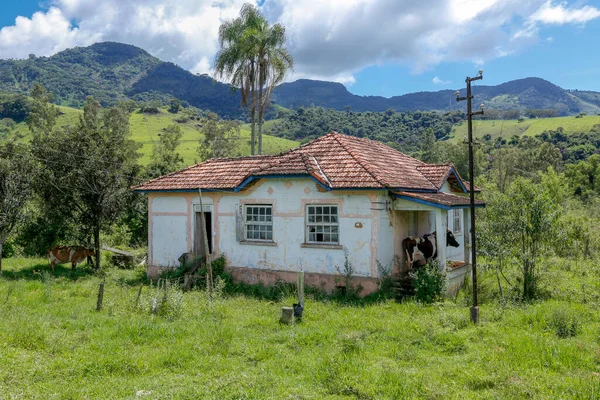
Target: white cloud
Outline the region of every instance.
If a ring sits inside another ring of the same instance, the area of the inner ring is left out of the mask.
[[[443,80],[441,79],[437,76],[435,76],[432,80],[433,83],[437,85],[445,85],[453,83],[451,82],[453,81],[447,80]]]
[[[535,13],[530,16],[529,20],[532,22],[539,22],[545,24],[554,24],[561,25],[571,23],[584,23],[600,17],[600,9],[590,6],[585,6],[578,9],[569,9],[567,2],[562,2],[555,6],[552,1],[549,0],[539,8]]]
[[[600,9],[592,6],[584,6],[580,8],[568,8],[568,2],[562,2],[555,5],[553,0],[547,0],[533,13],[527,19],[523,28],[519,30],[513,35],[513,39],[526,38],[536,38],[539,33],[539,29],[540,25],[554,25],[577,24],[583,24],[594,19],[600,18]]]
[[[539,30],[546,25],[583,24],[600,16],[597,7],[544,0],[433,0],[417,2],[408,0],[266,0],[261,8],[271,22],[281,22],[286,26],[289,48],[295,58],[296,68],[292,78],[304,77],[337,81],[351,86],[356,72],[368,66],[392,63],[409,66],[415,74],[430,70],[442,62],[466,61],[481,64],[487,60],[512,54],[540,41]],[[218,47],[217,38],[219,24],[237,15],[244,0],[50,0],[51,7],[30,17],[18,17],[13,25],[0,29],[0,58],[23,58],[33,53],[39,56],[47,56],[69,47],[110,40],[133,44],[164,60],[173,62],[194,72],[209,72]]]
[[[53,0],[51,8],[46,12],[37,12],[30,18],[18,17],[14,25],[0,29],[0,58],[23,58],[33,53],[39,56],[47,56],[73,46],[84,46],[100,41],[116,41],[136,45],[164,60],[173,62],[195,72],[209,72],[218,47],[217,38],[219,25],[225,20],[236,16],[245,0],[104,0],[100,1],[84,0]]]

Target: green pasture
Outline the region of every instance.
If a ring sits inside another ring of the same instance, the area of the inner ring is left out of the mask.
[[[473,127],[474,136],[480,138],[489,133],[494,141],[498,137],[508,139],[514,135],[521,136],[523,135],[534,136],[549,130],[555,130],[560,127],[564,129],[566,133],[583,132],[589,132],[596,125],[600,124],[600,116],[596,115],[590,115],[577,118],[574,116],[550,118],[530,119],[524,119],[521,123],[517,120],[473,120]],[[455,142],[461,142],[467,135],[467,122],[465,121],[454,126],[452,132],[450,141]]]
[[[153,143],[159,140],[159,135],[163,129],[172,124],[179,125],[183,133],[178,151],[183,158],[185,165],[190,165],[198,161],[197,150],[201,136],[199,121],[191,121],[183,123],[176,122],[178,115],[162,110],[160,114],[153,115],[134,112],[130,117],[130,129],[132,139],[142,144],[140,162],[144,165],[148,164],[152,155]],[[263,153],[268,154],[274,154],[299,146],[298,142],[271,136],[263,135]],[[57,121],[57,126],[71,125],[76,123],[82,111],[74,108],[59,106],[61,113]],[[239,143],[236,155],[250,155],[250,128],[249,123],[241,126]],[[19,123],[15,129],[19,133],[28,136],[29,132],[26,123]],[[264,128],[269,127],[272,121],[267,121]]]
[[[152,304],[162,303],[165,293],[143,280],[143,271],[108,270],[102,311],[95,311],[100,278],[84,266],[74,271],[60,265],[52,276],[44,259],[4,259],[4,274],[0,281],[0,399],[390,399],[533,399],[600,398],[600,327],[599,270],[597,262],[547,260],[544,284],[552,300],[541,300],[532,304],[502,303],[493,295],[497,276],[489,272],[481,274],[481,322],[478,327],[469,322],[468,291],[459,294],[458,299],[430,305],[408,302],[400,304],[389,300],[342,303],[322,297],[307,296],[304,321],[290,326],[278,324],[281,308],[295,301],[292,290],[282,290],[278,300],[267,300],[243,294],[217,294],[211,299],[200,289],[183,293],[171,287],[168,297],[169,312],[152,315]]]

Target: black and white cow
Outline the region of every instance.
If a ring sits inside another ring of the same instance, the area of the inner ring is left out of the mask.
[[[437,258],[437,249],[436,232],[426,234],[421,237],[409,237],[404,239],[401,246],[406,254],[408,269],[417,266],[422,266],[426,264],[431,260]],[[459,247],[459,244],[451,231],[447,229],[446,238],[446,246]]]

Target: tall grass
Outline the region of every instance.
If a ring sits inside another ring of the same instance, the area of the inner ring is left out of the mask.
[[[289,294],[280,300],[264,300],[239,294],[211,297],[199,290],[181,293],[179,311],[168,316],[150,312],[150,298],[163,296],[155,284],[142,286],[142,301],[137,302],[141,281],[136,271],[110,270],[106,276],[105,307],[100,313],[94,310],[100,278],[84,268],[74,272],[60,266],[52,277],[35,272],[48,270],[44,260],[6,259],[5,274],[0,283],[0,399],[117,398],[237,399],[326,398],[396,399],[413,398],[600,398],[600,315],[597,300],[580,301],[580,297],[566,299],[557,288],[557,299],[529,304],[502,305],[491,298],[482,297],[480,326],[469,323],[466,292],[456,301],[423,305],[411,302],[341,303],[307,297],[302,322],[291,326],[278,324],[282,305],[290,306],[296,299]],[[560,335],[561,327],[570,327],[572,315],[576,325],[575,334]],[[577,281],[576,272],[565,272],[562,280]],[[482,273],[482,284],[489,294],[493,289]]]

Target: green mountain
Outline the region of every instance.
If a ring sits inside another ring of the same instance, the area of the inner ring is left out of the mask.
[[[80,107],[87,96],[92,95],[105,106],[129,98],[140,100],[158,99],[166,103],[173,96],[185,101],[194,106],[216,112],[222,116],[239,117],[244,112],[240,107],[239,95],[231,93],[230,85],[217,82],[205,75],[195,75],[171,63],[164,62],[135,46],[111,42],[104,42],[85,47],[77,47],[65,50],[50,57],[39,57],[31,56],[25,60],[0,60],[0,91],[27,94],[35,82],[40,82],[54,94],[57,102],[65,106]]]
[[[173,96],[196,107],[216,112],[222,116],[239,118],[244,116],[245,110],[240,107],[239,94],[232,91],[230,85],[216,82],[207,75],[195,75],[172,63],[164,62],[135,46],[111,42],[104,42],[85,47],[78,47],[65,50],[50,57],[30,57],[24,60],[0,60],[0,92],[27,94],[35,82],[41,82],[54,94],[58,103],[68,106],[80,107],[86,97],[91,94],[105,106],[127,98],[132,98],[141,101],[157,99],[166,104]],[[388,98],[377,96],[360,96],[350,93],[342,84],[302,79],[291,83],[282,84],[274,91],[273,102],[285,108],[307,107],[312,105],[341,110],[349,108],[353,111],[384,111],[391,108],[400,111],[443,111],[464,110],[465,104],[455,102],[454,90],[412,93]],[[547,109],[556,110],[554,115],[572,115],[581,113],[596,114],[600,112],[600,93],[588,91],[568,91],[540,78],[525,78],[494,86],[477,85],[474,89],[476,101],[486,104],[489,110],[512,110]]]
[[[312,105],[342,110],[349,106],[352,111],[383,111],[390,108],[400,111],[441,111],[464,110],[466,104],[455,102],[455,90],[445,90],[434,92],[417,92],[389,98],[378,96],[360,96],[352,94],[340,83],[307,80],[305,79],[280,85],[274,92],[276,102],[283,107],[290,108],[307,107]],[[477,103],[484,103],[489,110],[519,110],[523,112],[530,109],[549,109],[556,110],[556,115],[573,115],[581,112],[594,113],[600,112],[600,93],[587,91],[568,91],[540,78],[524,78],[494,86],[476,85],[473,90]]]

